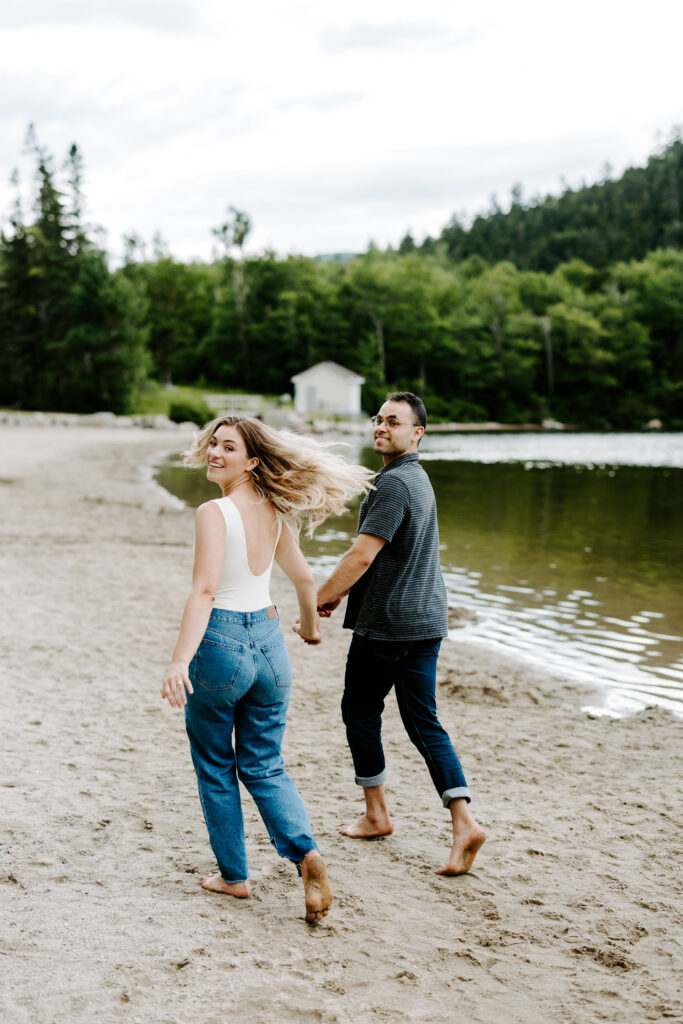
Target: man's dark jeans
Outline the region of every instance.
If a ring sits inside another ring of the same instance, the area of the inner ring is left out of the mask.
[[[441,639],[408,642],[372,640],[354,633],[348,654],[342,708],[342,714],[353,759],[357,785],[369,787],[383,783],[386,778],[385,762],[381,739],[381,718],[387,693],[394,687],[402,720],[410,738],[424,758],[435,786],[446,807],[451,800],[463,797],[469,801],[470,795],[460,763],[448,735],[438,721],[436,709],[436,668]]]

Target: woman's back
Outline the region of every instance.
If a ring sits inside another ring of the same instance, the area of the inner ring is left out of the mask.
[[[224,564],[213,607],[237,611],[253,611],[261,609],[271,604],[269,588],[272,565],[282,526],[271,505],[266,501],[255,499],[246,490],[241,490],[233,497],[228,496],[213,500],[223,515],[226,530]]]
[[[240,513],[246,542],[248,566],[254,575],[260,575],[271,565],[273,553],[280,535],[280,524],[271,503],[263,500],[241,488],[231,499]]]

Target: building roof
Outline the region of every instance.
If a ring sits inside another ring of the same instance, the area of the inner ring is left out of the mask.
[[[321,368],[325,368],[337,373],[349,380],[354,380],[363,384],[365,378],[333,361],[324,361],[310,367],[289,379],[293,382],[297,383],[313,371]]]

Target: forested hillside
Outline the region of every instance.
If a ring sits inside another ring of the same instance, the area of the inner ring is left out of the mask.
[[[443,230],[439,238],[450,258],[456,262],[475,254],[490,262],[509,260],[520,268],[548,272],[570,259],[580,258],[599,269],[617,261],[640,259],[656,248],[680,248],[683,244],[683,140],[677,134],[661,153],[651,156],[645,167],[629,168],[618,180],[608,180],[575,190],[568,188],[558,197],[552,196],[523,203],[519,185],[512,190],[510,211],[505,214],[496,203],[488,214],[476,217],[469,228],[455,216]],[[429,238],[423,248],[433,250],[434,242]]]
[[[112,272],[105,255],[82,225],[81,159],[76,147],[71,148],[63,181],[58,181],[49,156],[34,140],[38,184],[33,214],[25,215],[17,201],[0,241],[0,405],[86,412],[106,408],[119,413],[133,410],[146,380],[280,393],[291,390],[290,377],[315,361],[335,360],[365,376],[364,407],[371,412],[387,388],[408,388],[424,393],[433,416],[447,420],[537,422],[547,417],[591,427],[639,428],[656,416],[670,429],[683,429],[683,254],[671,218],[631,213],[640,222],[642,245],[649,236],[671,244],[648,251],[626,249],[609,262],[580,259],[569,244],[570,224],[556,236],[536,236],[538,247],[561,235],[567,243],[564,260],[546,271],[524,267],[518,258],[488,262],[478,253],[457,260],[446,245],[381,252],[374,249],[345,263],[266,253],[246,256],[249,216],[235,209],[213,232],[224,254],[213,263],[182,264],[158,247],[150,259],[134,237],[128,240],[125,264]],[[645,168],[653,211],[663,211],[672,192],[672,167],[680,168],[681,142],[676,142]],[[609,237],[624,233],[622,218],[604,214],[606,200],[595,199]],[[512,213],[493,217],[495,223],[509,225]],[[539,215],[531,209],[519,212],[520,221]]]

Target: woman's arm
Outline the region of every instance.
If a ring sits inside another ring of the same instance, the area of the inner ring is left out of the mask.
[[[226,530],[220,509],[212,502],[208,502],[198,508],[195,517],[195,550],[192,589],[184,609],[178,638],[169,668],[165,675],[161,691],[162,698],[167,698],[171,706],[180,707],[187,703],[186,689],[192,694],[193,688],[189,678],[189,665],[202,639],[208,622],[223,566]]]
[[[312,645],[320,643],[321,639],[319,620],[316,608],[316,588],[313,575],[295,539],[286,523],[284,523],[275,554],[275,560],[295,586],[299,605],[300,617],[299,624],[293,627],[305,642]]]

